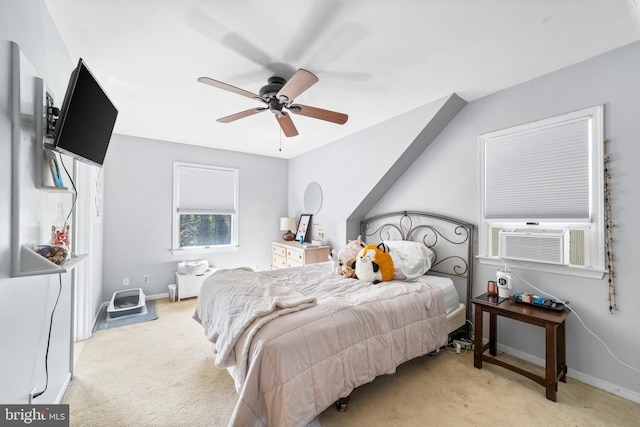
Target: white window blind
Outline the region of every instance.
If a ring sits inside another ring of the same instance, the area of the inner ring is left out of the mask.
[[[233,170],[219,169],[188,166],[178,166],[178,212],[183,213],[236,213],[236,191],[237,171]]]
[[[490,219],[529,218],[588,219],[590,214],[590,118],[583,118],[553,125],[506,135],[486,140],[485,147],[485,218]]]
[[[214,252],[232,250],[238,246],[238,231],[239,227],[238,212],[238,199],[239,171],[235,169],[206,165],[174,162],[173,183],[173,232],[172,252],[177,253],[185,250],[205,252]]]
[[[540,270],[593,277],[601,277],[604,270],[604,203],[603,106],[596,106],[480,135],[479,219],[478,249],[480,261],[490,263],[499,258],[499,230],[525,227],[534,233],[562,230],[569,230],[569,239],[565,239],[563,251],[569,251],[568,262],[558,265],[537,262],[535,268]],[[523,260],[531,264],[536,260]]]

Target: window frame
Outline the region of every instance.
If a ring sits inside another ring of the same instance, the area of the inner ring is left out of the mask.
[[[511,267],[593,278],[602,278],[606,272],[605,248],[604,173],[604,134],[603,105],[596,106],[480,135],[478,139],[480,155],[479,174],[479,207],[478,258],[481,263],[502,266],[506,263]],[[486,161],[485,157],[486,143],[494,138],[500,138],[512,134],[539,130],[547,127],[570,122],[584,118],[588,119],[589,133],[588,152],[589,158],[589,219],[533,218],[487,218],[485,210],[486,194],[485,184],[486,174]],[[583,229],[585,233],[585,266],[571,265],[556,265],[537,262],[517,260],[503,260],[495,255],[498,250],[491,245],[495,240],[492,234],[495,228],[506,228],[560,228]],[[538,223],[534,225],[526,223]]]
[[[173,186],[172,209],[172,242],[171,251],[174,255],[185,254],[194,254],[238,251],[239,242],[239,210],[238,206],[239,198],[239,170],[235,168],[231,168],[211,165],[183,162],[173,162]],[[198,214],[211,214],[222,213],[231,215],[231,241],[229,244],[202,246],[184,247],[180,247],[180,211],[179,207],[180,191],[180,179],[179,170],[184,167],[206,170],[233,173],[233,182],[234,188],[233,193],[234,201],[233,199],[234,208],[233,212],[219,212],[214,209],[206,209],[198,210]]]

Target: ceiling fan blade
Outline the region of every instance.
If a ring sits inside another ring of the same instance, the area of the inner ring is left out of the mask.
[[[240,112],[224,117],[218,119],[215,121],[222,123],[228,123],[236,120],[242,118],[267,110],[268,108],[264,107],[262,108],[254,108]]]
[[[315,107],[306,106],[304,105],[296,104],[289,107],[290,111],[296,114],[307,116],[313,118],[327,121],[338,124],[342,124],[346,123],[348,119],[348,115],[341,113],[323,109]]]
[[[290,115],[283,111],[281,117],[276,114],[275,116],[282,130],[286,137],[292,137],[298,135],[298,131],[292,121]]]
[[[253,93],[219,81],[212,79],[208,77],[198,77],[198,82],[206,84],[225,90],[244,96],[250,98],[266,102],[260,95]]]
[[[318,82],[319,78],[309,71],[300,68],[285,84],[276,95],[276,98],[281,99],[281,97],[286,97],[286,102],[292,102],[295,98],[314,84]]]

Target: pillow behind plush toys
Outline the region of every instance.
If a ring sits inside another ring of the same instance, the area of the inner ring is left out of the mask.
[[[372,282],[374,285],[383,281],[389,281],[393,279],[394,273],[394,263],[387,247],[383,242],[378,245],[372,244],[366,245],[357,255],[354,267],[357,279]]]
[[[383,242],[389,249],[390,254],[394,262],[394,280],[413,281],[418,277],[424,275],[431,267],[434,255],[433,251],[424,244],[419,242],[407,241],[397,241],[389,240]]]

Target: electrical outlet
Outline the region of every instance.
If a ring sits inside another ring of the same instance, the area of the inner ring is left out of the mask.
[[[129,286],[129,277],[123,277],[122,281],[122,285],[126,287],[127,286]]]
[[[34,386],[29,394],[29,404],[31,405],[34,399],[35,399],[36,387]]]
[[[148,275],[144,275],[143,278],[143,283],[149,283],[150,279],[150,276]]]

